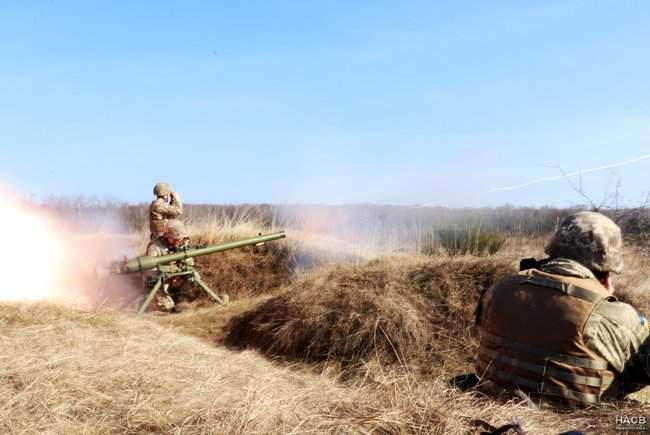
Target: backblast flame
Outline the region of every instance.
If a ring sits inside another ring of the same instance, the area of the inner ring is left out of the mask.
[[[0,204],[0,238],[3,242],[0,248],[0,300],[16,301],[27,300],[57,299],[61,296],[58,291],[60,288],[62,267],[65,256],[65,245],[57,237],[57,232],[54,225],[43,212],[19,200],[4,191],[3,200]]]
[[[93,308],[105,304],[114,306],[139,294],[139,288],[130,281],[114,283],[115,287],[110,289],[110,295],[102,288],[95,273],[96,266],[105,264],[129,250],[128,235],[109,232],[80,232],[54,216],[48,209],[20,200],[9,192],[0,188],[0,238],[3,242],[0,248],[0,301],[31,301],[46,300],[80,308]]]

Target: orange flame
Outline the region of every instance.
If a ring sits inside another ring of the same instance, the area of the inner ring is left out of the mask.
[[[126,236],[107,233],[79,234],[72,231],[61,221],[44,209],[19,199],[6,190],[0,190],[0,239],[4,242],[0,247],[0,301],[32,301],[45,300],[82,308],[90,308],[102,303],[99,290],[100,284],[97,280],[94,271],[96,265],[106,264],[119,251],[122,255],[128,249]],[[125,296],[133,292],[133,288],[120,290]]]
[[[63,258],[65,257],[65,246],[57,239],[55,230],[51,222],[44,216],[4,191],[4,200],[0,204],[0,234],[4,243],[0,247],[0,273],[2,280],[0,287],[0,300],[18,301],[23,300],[38,300],[56,298]]]

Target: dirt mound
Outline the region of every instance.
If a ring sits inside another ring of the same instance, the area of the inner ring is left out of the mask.
[[[197,259],[197,267],[206,283],[215,290],[228,293],[231,298],[237,298],[255,296],[272,291],[288,283],[291,276],[292,249],[287,243],[279,242],[272,242],[268,245],[258,248],[244,248],[203,257]],[[193,293],[188,296],[203,297],[205,293],[194,288]]]
[[[409,433],[484,433],[512,421],[513,416],[519,417],[526,433],[553,434],[569,430],[595,431],[599,433],[614,433],[616,415],[639,415],[644,405],[622,402],[607,403],[585,410],[569,412],[538,408],[525,400],[496,401],[478,393],[461,393],[449,388],[447,381],[452,375],[473,371],[473,358],[476,352],[475,314],[480,293],[506,275],[515,271],[515,266],[510,259],[468,258],[445,259],[401,256],[373,261],[361,266],[333,266],[301,275],[276,295],[261,299],[258,305],[234,317],[226,323],[226,344],[240,348],[255,348],[277,360],[333,374],[347,386],[364,392],[370,398],[403,410],[410,409],[403,431]],[[402,419],[407,414],[394,410]]]
[[[271,292],[288,283],[291,277],[295,253],[295,245],[284,240],[270,242],[260,247],[247,247],[200,257],[196,259],[197,269],[203,279],[214,291],[227,293],[231,299],[251,297]],[[200,235],[193,238],[193,243],[207,245],[227,242],[256,236],[258,231],[245,234],[223,234],[218,238],[209,233]],[[186,302],[196,301],[195,306],[206,306],[212,303],[204,292],[195,285],[186,285],[182,290],[179,299]],[[271,232],[266,229],[265,233]]]
[[[486,259],[427,259],[422,257],[402,256],[373,261],[361,266],[334,266],[303,275],[289,285],[286,291],[262,303],[250,311],[235,317],[229,322],[226,343],[232,346],[257,348],[269,355],[314,362],[334,362],[346,368],[367,367],[372,361],[382,365],[396,363],[403,365],[429,367],[433,361],[446,359],[450,349],[461,350],[462,355],[471,358],[471,351],[468,347],[479,294],[495,281],[513,270],[509,263]]]

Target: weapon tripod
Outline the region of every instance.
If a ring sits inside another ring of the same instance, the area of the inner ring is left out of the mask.
[[[223,293],[219,295],[214,292],[201,278],[198,272],[192,267],[176,272],[172,272],[161,270],[162,268],[158,266],[159,275],[156,281],[139,308],[137,314],[142,314],[147,308],[158,292],[162,289],[166,294],[169,287],[169,281],[175,277],[180,277],[190,282],[196,283],[199,287],[207,293],[210,298],[220,305],[225,305],[228,303],[229,299],[227,295]]]

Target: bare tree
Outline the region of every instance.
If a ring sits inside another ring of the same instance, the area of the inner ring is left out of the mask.
[[[560,167],[554,167],[562,173],[571,188],[588,202],[591,211],[604,213],[608,215],[629,234],[634,233],[633,237],[636,239],[646,240],[650,232],[650,217],[647,212],[650,206],[650,192],[646,193],[645,198],[639,205],[632,207],[622,205],[622,181],[617,173],[613,172],[608,183],[601,200],[597,202],[589,195],[584,191],[583,184],[582,174],[578,174],[578,182],[576,183],[572,180],[570,175]],[[632,220],[631,224],[627,221]],[[614,187],[612,191],[612,184]]]

